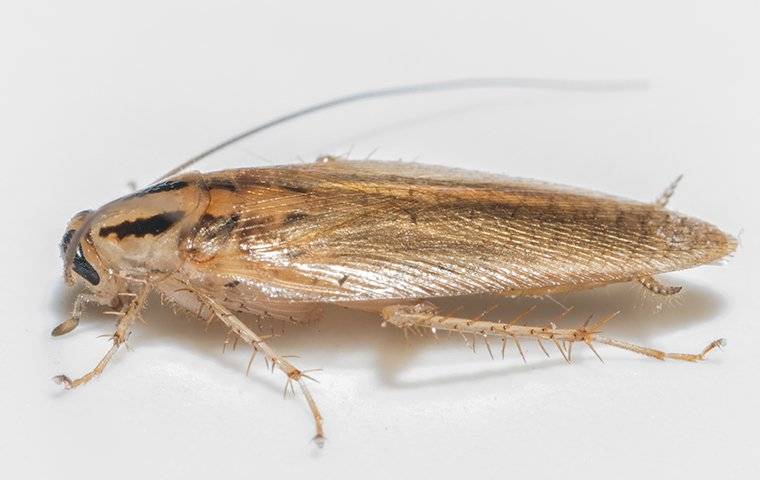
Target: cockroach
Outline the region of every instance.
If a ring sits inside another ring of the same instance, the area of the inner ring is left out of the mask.
[[[71,317],[52,330],[56,337],[75,328],[86,303],[104,304],[118,318],[110,349],[93,370],[76,380],[61,374],[54,379],[72,389],[99,375],[128,336],[152,290],[175,307],[220,322],[287,377],[286,390],[298,384],[314,417],[317,441],[324,439],[323,418],[305,382],[310,377],[271,347],[268,338],[239,319],[239,313],[298,322],[319,317],[324,305],[337,305],[378,313],[383,325],[415,330],[450,331],[514,342],[521,353],[520,340],[554,343],[568,362],[572,344],[584,343],[596,353],[595,345],[604,344],[662,360],[700,361],[724,340],[714,340],[697,354],[669,353],[600,335],[612,315],[573,328],[525,326],[523,315],[502,322],[440,313],[430,300],[477,294],[500,296],[542,296],[594,288],[620,282],[635,282],[656,295],[675,295],[681,288],[663,285],[654,276],[717,261],[735,252],[737,241],[709,223],[665,209],[676,183],[651,204],[546,183],[413,163],[352,160],[326,156],[313,163],[225,170],[208,173],[181,172],[202,158],[243,139],[287,121],[342,104],[370,98],[458,88],[517,86],[575,90],[600,89],[599,85],[498,79],[456,81],[372,91],[343,97],[300,110],[246,131],[185,162],[151,185],[93,210],[80,212],[68,223],[61,245],[66,283],[82,282],[88,289],[76,298]]]

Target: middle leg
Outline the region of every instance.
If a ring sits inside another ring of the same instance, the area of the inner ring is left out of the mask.
[[[216,317],[228,327],[241,339],[253,347],[254,353],[261,352],[265,358],[284,373],[287,377],[286,391],[291,382],[297,382],[306,400],[315,421],[316,433],[314,439],[320,447],[324,441],[323,419],[315,401],[305,383],[310,377],[300,370],[279,354],[265,342],[263,338],[257,334],[234,315],[231,311],[209,296],[198,294],[201,301],[210,308]]]

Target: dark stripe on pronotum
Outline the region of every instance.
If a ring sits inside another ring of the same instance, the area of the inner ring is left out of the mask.
[[[189,185],[187,181],[168,180],[148,187],[140,191],[136,192],[133,196],[137,197],[152,194],[170,191],[177,190],[187,187]]]
[[[101,228],[98,234],[102,237],[106,237],[112,234],[116,234],[117,238],[120,240],[128,236],[142,237],[148,235],[157,235],[166,231],[170,228],[184,216],[184,212],[180,211],[174,211],[170,212],[166,212],[146,218],[140,218],[133,221],[125,221],[116,225]]]

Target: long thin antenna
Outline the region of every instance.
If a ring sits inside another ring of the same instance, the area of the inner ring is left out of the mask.
[[[205,158],[235,143],[282,124],[316,112],[351,103],[383,97],[398,96],[449,90],[491,88],[518,88],[580,92],[608,92],[648,89],[648,82],[641,80],[624,80],[600,81],[536,79],[532,78],[501,78],[482,78],[460,79],[371,90],[335,98],[300,109],[255,126],[220,143],[189,159],[156,180],[161,181],[184,170]]]

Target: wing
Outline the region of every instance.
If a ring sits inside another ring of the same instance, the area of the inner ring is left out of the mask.
[[[208,210],[193,234],[188,275],[203,275],[271,301],[338,302],[438,297],[481,293],[534,294],[583,288],[689,267],[719,259],[735,250],[735,240],[709,224],[646,204],[532,181],[409,163],[334,160],[315,164],[224,171],[202,175],[211,196]]]

